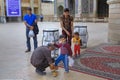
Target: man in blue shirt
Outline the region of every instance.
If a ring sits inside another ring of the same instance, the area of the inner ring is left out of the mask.
[[[24,52],[30,52],[31,50],[30,37],[28,35],[30,30],[33,30],[34,28],[33,24],[36,23],[37,23],[37,18],[35,14],[32,14],[32,10],[29,6],[29,8],[27,8],[27,13],[24,17],[24,23],[26,27],[26,34],[27,42],[26,40],[27,46],[27,50]],[[37,40],[37,36],[36,34],[33,38],[34,42],[34,48],[35,50],[38,46]]]

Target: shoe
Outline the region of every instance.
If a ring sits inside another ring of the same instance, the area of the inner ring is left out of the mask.
[[[80,54],[78,54],[77,56],[79,59],[80,55]]]
[[[56,71],[52,71],[52,75],[53,77],[57,77],[58,76],[58,72]]]
[[[58,66],[55,66],[54,69],[57,70],[58,70]]]
[[[69,73],[69,71],[65,71],[65,73]]]
[[[75,55],[74,54],[73,59],[76,59],[77,57],[77,55]]]
[[[36,69],[36,72],[41,75],[46,75],[46,72],[44,72],[38,69]]]
[[[27,49],[25,52],[27,52],[25,53],[29,52],[31,51]]]

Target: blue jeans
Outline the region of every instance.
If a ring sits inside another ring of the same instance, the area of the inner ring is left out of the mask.
[[[28,51],[29,50],[31,50],[30,37],[27,35],[29,35],[29,31],[31,30],[27,29],[26,30],[26,35],[27,41],[26,42]],[[34,38],[33,36],[34,45],[34,49],[36,49],[38,47],[37,36],[36,34]]]
[[[59,62],[62,61],[63,61],[64,64],[64,68],[66,72],[69,72],[68,59],[68,55],[66,54],[60,54],[60,55],[55,61],[55,66],[58,66]]]

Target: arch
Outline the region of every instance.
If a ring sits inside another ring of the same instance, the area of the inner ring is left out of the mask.
[[[63,13],[64,7],[61,5],[60,5],[57,10],[58,10],[58,16],[62,15]]]
[[[107,2],[106,4],[107,0],[96,0],[98,1],[97,4],[97,14],[98,18],[101,18],[108,17],[109,7],[108,9],[108,5]]]

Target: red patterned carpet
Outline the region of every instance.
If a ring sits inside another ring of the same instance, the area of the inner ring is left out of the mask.
[[[120,80],[120,45],[115,45],[105,44],[101,44],[101,45],[93,47],[94,48],[89,48],[85,50],[85,51],[81,53],[80,59],[76,59],[75,61],[75,65],[70,69],[80,72],[82,72],[96,76],[97,76],[108,79],[109,80]]]

